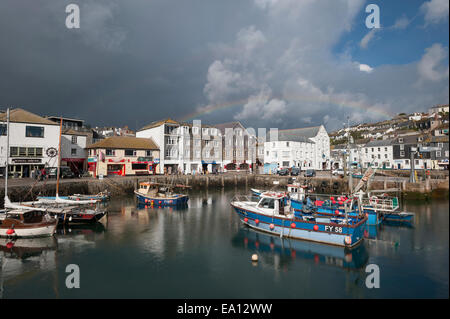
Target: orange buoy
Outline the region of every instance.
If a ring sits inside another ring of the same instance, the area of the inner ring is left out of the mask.
[[[339,214],[339,210],[335,210],[335,214],[338,215]]]
[[[313,229],[316,231],[320,228],[319,227],[318,225],[314,225]]]
[[[271,230],[273,230],[275,226],[274,225],[272,222],[269,226]]]
[[[8,229],[6,232],[7,235],[13,235],[15,233],[14,229]]]
[[[350,236],[346,236],[345,239],[345,243],[349,245],[352,243],[352,240]]]
[[[259,219],[255,219],[255,223],[258,224],[259,224]]]
[[[296,224],[295,223],[291,223],[291,228],[296,228]]]
[[[248,222],[248,218],[246,216],[244,219],[245,224],[246,223]]]
[[[14,246],[14,242],[9,242],[6,244],[6,248],[10,249]]]

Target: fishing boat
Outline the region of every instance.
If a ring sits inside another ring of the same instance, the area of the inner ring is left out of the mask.
[[[260,195],[258,201],[254,201],[247,197],[235,197],[230,204],[234,208],[240,219],[244,224],[255,229],[284,237],[313,241],[328,244],[347,247],[351,248],[359,244],[363,239],[363,233],[365,224],[367,220],[367,216],[356,216],[332,217],[318,216],[314,214],[307,216],[298,215],[294,214],[291,206],[286,201],[287,195],[283,193],[271,192],[265,192]]]
[[[168,185],[156,183],[146,182],[141,182],[138,189],[134,191],[139,203],[154,206],[179,206],[186,205],[189,199],[188,195],[175,193],[172,191],[176,188],[183,188],[188,187],[183,185]]]

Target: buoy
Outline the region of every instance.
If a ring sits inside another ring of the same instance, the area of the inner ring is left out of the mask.
[[[345,243],[349,245],[352,243],[352,240],[350,236],[346,236],[345,239]]]
[[[14,246],[14,242],[9,242],[6,244],[6,248],[10,249]]]
[[[319,226],[318,225],[314,225],[313,229],[315,230],[313,231],[317,231],[319,228]]]
[[[253,254],[251,258],[251,259],[253,262],[257,262],[258,260],[258,255],[257,254]]]
[[[255,219],[255,223],[258,224],[259,224],[259,219]]]
[[[274,225],[272,222],[269,226],[271,230],[273,230],[275,226]]]
[[[291,223],[291,228],[296,228],[296,224],[295,223]]]
[[[332,204],[336,204],[336,201],[334,200],[332,200]]]
[[[161,201],[159,201],[159,204],[161,204]]]
[[[339,215],[339,210],[335,210],[335,214],[338,215]]]
[[[334,197],[330,197],[331,200],[334,201]]]
[[[246,223],[248,222],[248,218],[246,216],[244,219],[245,224]]]
[[[14,229],[8,229],[6,232],[7,235],[13,235],[15,233]]]
[[[341,201],[338,202],[339,205],[343,205],[343,202]]]

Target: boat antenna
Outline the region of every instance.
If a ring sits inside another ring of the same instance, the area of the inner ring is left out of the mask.
[[[60,172],[61,154],[61,146],[62,128],[62,117],[60,117],[60,127],[59,144],[58,151],[57,170],[57,174],[56,193],[56,198],[60,197],[59,196],[59,186]]]
[[[5,196],[4,194],[5,206],[6,206],[7,201],[9,201],[7,190],[8,190],[8,185],[9,165],[9,144],[10,118],[10,110],[11,109],[7,108],[7,117],[6,115],[7,120],[7,124],[6,131],[7,129],[6,136],[7,134],[6,151],[6,156],[5,175]]]

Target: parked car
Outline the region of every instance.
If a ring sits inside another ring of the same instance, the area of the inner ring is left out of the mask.
[[[332,175],[337,176],[344,176],[345,174],[344,170],[342,169],[336,169],[332,171]]]
[[[68,166],[64,166],[60,167],[60,178],[75,178],[76,176]],[[57,169],[56,167],[52,167],[48,169],[48,177],[51,178],[56,178],[57,176]]]
[[[278,173],[279,176],[288,176],[289,174],[289,170],[286,168],[282,168],[280,169],[279,169],[277,173]]]
[[[296,167],[293,167],[291,170],[290,175],[293,176],[298,176],[300,173],[300,168]]]
[[[305,171],[304,176],[305,177],[315,177],[316,175],[316,171],[313,169],[309,169]]]

